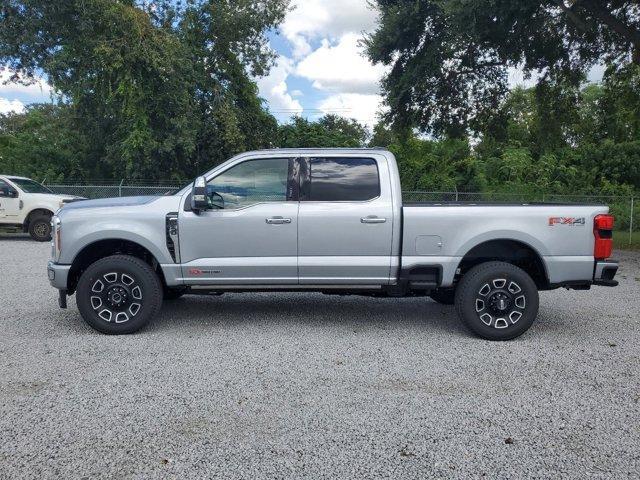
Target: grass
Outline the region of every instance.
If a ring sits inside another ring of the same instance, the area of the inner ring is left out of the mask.
[[[640,231],[633,231],[631,238],[631,243],[629,243],[629,231],[613,231],[614,247],[615,249],[628,250],[633,250],[640,251]]]

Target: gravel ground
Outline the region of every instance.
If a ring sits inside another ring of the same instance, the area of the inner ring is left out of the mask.
[[[50,247],[23,237],[0,236],[0,331],[0,478],[294,478],[559,477],[639,478],[640,474],[640,254],[616,252],[622,262],[617,289],[596,288],[587,292],[542,292],[540,318],[526,335],[508,343],[492,343],[469,336],[458,323],[453,310],[424,299],[377,299],[300,294],[230,294],[219,297],[187,297],[166,305],[160,317],[144,332],[126,337],[108,337],[92,331],[80,318],[72,298],[68,311],[57,309],[56,292],[48,286],[45,267]]]

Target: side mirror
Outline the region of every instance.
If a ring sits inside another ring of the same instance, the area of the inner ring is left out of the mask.
[[[2,187],[4,188],[0,188],[0,197],[11,198],[17,198],[19,193],[15,190],[9,187]]]
[[[206,180],[204,176],[200,176],[195,179],[193,185],[191,199],[191,207],[194,212],[202,210],[206,210],[209,206],[206,189]]]

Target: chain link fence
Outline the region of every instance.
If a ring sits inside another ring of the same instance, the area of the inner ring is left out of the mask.
[[[94,181],[89,184],[83,184],[72,182],[51,184],[43,182],[44,185],[56,193],[83,197],[91,199],[106,198],[129,196],[162,195],[169,194],[185,186],[189,182],[148,182],[140,181],[134,182],[121,180],[120,182],[108,181]]]
[[[538,203],[542,202],[576,204],[599,204],[608,205],[616,218],[616,229],[614,237],[617,246],[627,246],[640,249],[640,197],[607,195],[572,195],[548,193],[539,193],[535,194],[514,192],[509,193],[440,191],[403,191],[403,198],[404,202],[459,202],[522,203]],[[92,199],[127,196],[148,195],[163,195],[170,194],[183,187],[190,182],[150,182],[138,181],[134,182],[123,180],[118,182],[108,181],[94,181],[90,183],[75,183],[71,182],[55,184],[45,184],[48,188],[57,193],[80,196]]]

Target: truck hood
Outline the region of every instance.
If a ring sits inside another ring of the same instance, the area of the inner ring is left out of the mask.
[[[72,195],[50,193],[39,193],[37,194],[29,194],[34,196],[39,202],[52,203],[62,202],[69,203],[81,200],[84,200],[84,197],[80,197]]]
[[[161,197],[157,196],[135,196],[133,197],[124,197],[108,198],[92,200],[86,200],[79,202],[73,202],[64,206],[64,211],[97,208],[102,208],[125,207],[146,205]]]

